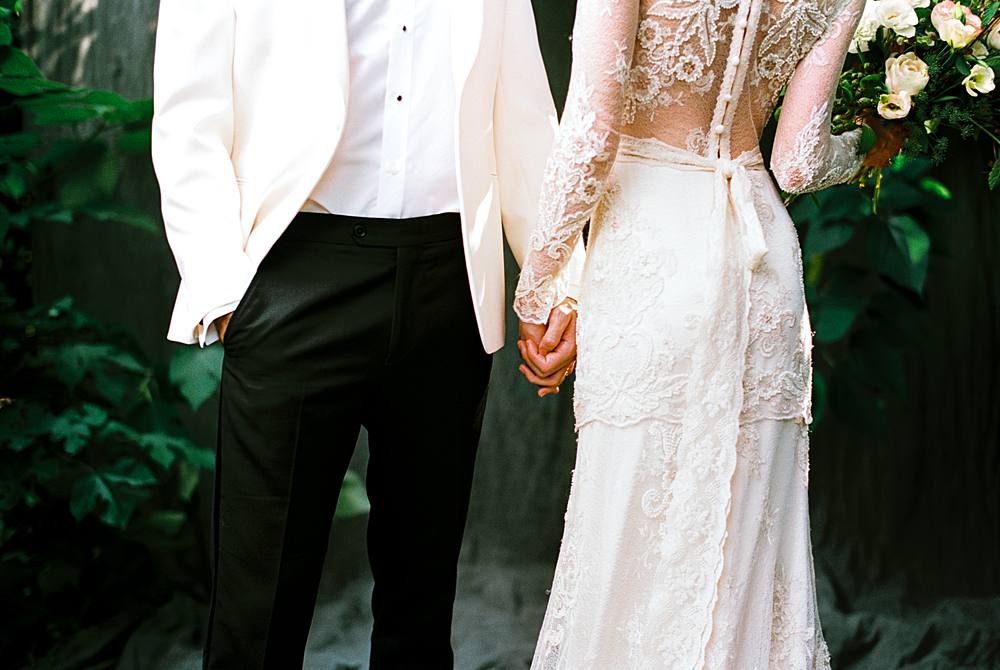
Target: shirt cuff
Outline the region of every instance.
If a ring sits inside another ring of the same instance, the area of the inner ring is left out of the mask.
[[[220,317],[230,314],[235,311],[240,301],[233,301],[212,310],[204,317],[197,330],[199,345],[203,348],[212,344],[220,339],[214,321]]]

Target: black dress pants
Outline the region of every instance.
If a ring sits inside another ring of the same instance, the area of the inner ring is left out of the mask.
[[[399,221],[300,214],[268,254],[229,324],[222,381],[215,505],[215,569],[205,668],[232,670],[301,668],[338,494],[362,425],[369,431],[370,456],[366,481],[371,505],[367,548],[374,581],[371,669],[452,668],[451,625],[458,559],[467,512],[491,362],[481,343],[469,287],[458,215],[444,215]]]

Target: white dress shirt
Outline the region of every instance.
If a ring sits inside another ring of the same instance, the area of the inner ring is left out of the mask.
[[[343,136],[331,163],[301,211],[376,218],[399,219],[460,211],[455,143],[456,95],[452,75],[450,11],[447,5],[439,0],[347,0],[345,4],[350,76],[349,100]],[[238,301],[215,308],[205,316],[198,338],[202,347],[218,339],[213,321],[236,310]]]
[[[397,219],[460,211],[455,152],[455,90],[452,77],[450,10],[441,0],[346,0],[346,11],[350,72],[350,91],[343,138],[328,168],[303,210],[353,216]]]

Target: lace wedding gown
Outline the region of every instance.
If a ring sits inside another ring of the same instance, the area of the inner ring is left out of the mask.
[[[541,215],[517,290],[515,310],[526,322],[541,323],[574,282],[569,262],[587,220],[593,222],[580,290],[579,361],[575,400],[579,447],[561,552],[533,667],[540,670],[828,669],[829,657],[818,620],[809,528],[807,492],[811,333],[803,293],[801,256],[796,231],[762,162],[758,140],[784,86],[788,85],[771,161],[774,174],[784,191],[805,192],[846,180],[860,168],[859,133],[830,136],[831,106],[843,60],[865,0],[580,0],[574,38],[574,68],[567,107],[546,179]]]

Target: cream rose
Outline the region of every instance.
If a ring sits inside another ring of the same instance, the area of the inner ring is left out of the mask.
[[[886,78],[887,84],[891,93],[899,93],[904,92],[914,97],[925,88],[929,81],[928,66],[914,52],[907,52],[898,57],[890,57],[885,61]]]
[[[1000,51],[1000,23],[998,23],[991,31],[988,36],[987,41],[988,46],[993,49]]]
[[[991,68],[977,64],[972,67],[971,72],[962,82],[970,96],[977,97],[980,93],[985,94],[989,93],[995,89],[995,74]]]
[[[915,8],[926,8],[930,6],[930,0],[910,0],[911,6]]]
[[[876,13],[876,7],[879,0],[869,0],[865,7],[861,18],[849,48],[850,53],[865,53],[869,51],[870,43],[876,38],[877,32],[881,24]]]
[[[908,0],[880,0],[876,4],[875,10],[878,21],[883,26],[892,30],[898,35],[906,37],[914,37],[916,33],[916,26],[919,20],[913,7]]]
[[[972,44],[970,51],[971,55],[977,58],[985,58],[989,55],[989,51],[986,45],[980,40],[978,40]]]
[[[882,117],[886,119],[892,120],[905,118],[910,112],[912,105],[910,94],[904,92],[897,93],[881,94],[877,107],[878,114]]]
[[[971,12],[969,8],[949,0],[943,0],[934,7],[931,14],[931,20],[941,39],[956,49],[962,49],[974,41],[982,31],[982,26],[980,18]]]

